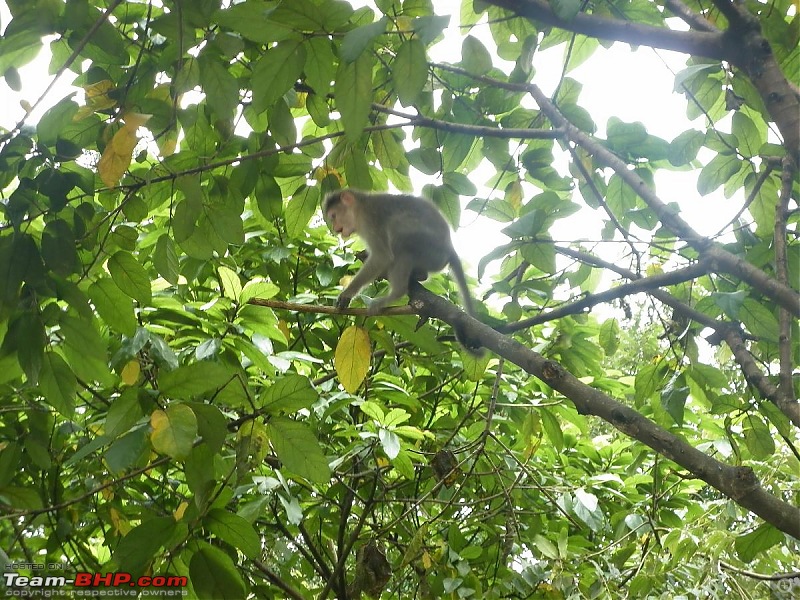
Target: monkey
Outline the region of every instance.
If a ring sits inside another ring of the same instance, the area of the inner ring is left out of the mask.
[[[448,265],[457,282],[464,310],[469,316],[476,316],[460,259],[453,247],[449,225],[441,213],[432,202],[417,196],[382,193],[371,193],[349,188],[328,193],[323,202],[323,214],[333,231],[346,239],[355,232],[367,246],[368,256],[361,268],[337,299],[336,307],[345,309],[359,290],[372,281],[384,277],[389,281],[390,289],[387,294],[371,301],[368,306],[368,314],[376,315],[391,302],[407,294],[411,281],[425,281],[430,273],[441,271]],[[466,349],[474,354],[482,354],[476,348],[463,342],[464,337],[457,329],[456,337]]]

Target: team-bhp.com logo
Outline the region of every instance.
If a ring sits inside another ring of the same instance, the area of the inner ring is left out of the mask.
[[[4,597],[32,598],[77,597],[131,596],[178,597],[186,595],[187,578],[179,576],[143,576],[135,578],[129,573],[124,572],[100,573],[78,572],[71,579],[64,576],[27,576],[12,572],[3,573]]]
[[[769,582],[770,594],[770,598],[776,600],[791,600],[800,598],[800,577],[797,576],[793,577],[784,577],[780,579]]]

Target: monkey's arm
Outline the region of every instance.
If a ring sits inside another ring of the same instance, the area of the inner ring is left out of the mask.
[[[384,261],[378,260],[371,252],[366,261],[348,285],[339,296],[336,304],[337,308],[342,309],[347,307],[352,299],[364,286],[382,276],[386,273],[387,267]]]

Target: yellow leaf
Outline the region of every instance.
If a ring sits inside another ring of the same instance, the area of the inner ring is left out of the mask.
[[[163,430],[169,426],[169,420],[165,411],[159,409],[154,411],[151,415],[150,420],[150,424],[154,431],[159,431]]]
[[[124,115],[123,119],[127,127],[131,128],[135,131],[139,126],[144,126],[147,122],[152,116],[151,114],[138,113],[134,112],[128,112]]]
[[[120,514],[118,510],[113,507],[110,511],[110,515],[114,530],[118,535],[123,536],[127,535],[131,529],[130,523],[124,515]]]
[[[97,165],[98,172],[104,184],[109,187],[115,186],[119,181],[129,166],[132,158],[133,151],[138,141],[136,133],[137,127],[126,123],[114,136],[107,145]]]
[[[117,103],[117,101],[109,97],[108,93],[116,88],[114,84],[111,80],[103,80],[84,87],[87,105],[83,108],[89,109],[89,113],[114,107]],[[76,114],[74,120],[80,120]],[[86,117],[84,114],[81,118]]]
[[[286,321],[282,319],[278,323],[278,328],[284,335],[287,343],[291,338],[290,330]]]
[[[173,516],[176,521],[180,521],[182,519],[185,512],[189,505],[186,501],[183,501],[173,513]]]
[[[522,186],[519,180],[514,180],[508,187],[506,193],[506,197],[509,202],[516,212],[519,210],[521,206],[524,193]]]
[[[368,333],[362,328],[355,326],[351,326],[344,331],[335,350],[334,366],[340,381],[347,392],[354,393],[362,383],[368,372],[370,364],[371,347]]]
[[[140,364],[136,359],[130,361],[123,367],[121,375],[122,381],[127,385],[132,386],[137,382],[140,374]]]
[[[177,131],[169,130],[157,142],[160,154],[163,157],[171,156],[175,151],[177,147]]]

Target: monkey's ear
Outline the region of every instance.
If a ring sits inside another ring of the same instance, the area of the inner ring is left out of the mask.
[[[354,194],[349,190],[343,190],[341,193],[340,198],[343,204],[349,207],[353,205],[356,199]]]

